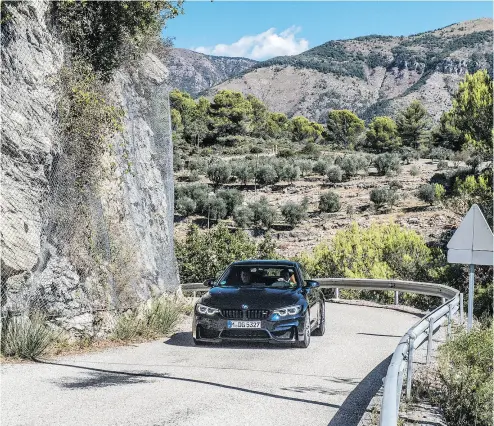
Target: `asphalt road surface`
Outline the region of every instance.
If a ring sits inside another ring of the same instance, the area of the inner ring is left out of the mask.
[[[313,336],[308,349],[269,345],[226,344],[218,346],[194,346],[190,332],[179,332],[169,339],[106,350],[101,352],[53,359],[40,363],[8,364],[1,367],[1,422],[3,426],[26,425],[66,426],[71,425],[160,425],[201,426],[209,425],[240,426],[272,425],[295,426],[309,425],[356,426],[364,413],[370,400],[380,387],[393,351],[402,335],[418,320],[417,316],[392,310],[361,306],[327,303],[327,334],[322,337]]]

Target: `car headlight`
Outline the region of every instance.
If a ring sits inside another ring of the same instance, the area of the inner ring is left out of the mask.
[[[274,310],[273,312],[273,316],[275,315],[279,315],[280,317],[284,317],[290,315],[290,316],[298,314],[301,311],[302,307],[301,305],[293,305],[295,306],[290,306]]]
[[[213,315],[220,312],[219,309],[206,306],[201,304],[197,304],[196,307],[196,309],[197,313],[205,315]]]

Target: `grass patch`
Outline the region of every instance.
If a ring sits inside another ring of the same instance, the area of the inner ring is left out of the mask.
[[[45,317],[39,313],[35,313],[28,317],[21,316],[10,318],[6,324],[2,324],[2,338],[1,351],[3,356],[30,359],[34,359],[43,354],[55,339],[55,333],[47,326]]]
[[[154,338],[166,335],[172,331],[179,321],[182,314],[188,310],[184,303],[180,302],[176,299],[164,296],[150,301],[135,310],[123,314],[119,316],[112,334],[112,339],[123,341],[127,341]]]

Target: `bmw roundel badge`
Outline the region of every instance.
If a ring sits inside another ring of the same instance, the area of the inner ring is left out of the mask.
[[[244,304],[240,307],[244,310],[247,310],[248,309],[248,305]]]

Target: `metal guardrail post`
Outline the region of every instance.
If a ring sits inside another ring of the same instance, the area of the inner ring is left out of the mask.
[[[400,399],[402,391],[403,381],[403,370],[401,370],[398,372],[397,381],[397,390],[396,399],[397,397],[396,417],[399,418],[399,407]]]
[[[433,328],[434,328],[434,320],[433,318],[429,318],[429,325],[428,338],[427,353],[426,360],[426,364],[428,364],[430,360],[430,356],[432,351]]]
[[[459,296],[459,303],[460,319],[460,323],[463,324],[464,322],[464,308],[463,293],[460,293]]]
[[[452,320],[452,305],[450,302],[449,306],[448,319],[447,336],[448,340],[451,336]]]
[[[335,288],[335,299],[338,300],[339,300],[339,288]]]
[[[399,293],[400,292],[396,291],[394,293],[394,304],[397,305],[399,304]]]
[[[412,336],[410,336],[408,352],[408,356],[407,375],[406,396],[407,400],[411,398],[411,390],[413,374],[413,361],[414,349],[415,351],[414,344],[415,338],[412,334]]]

